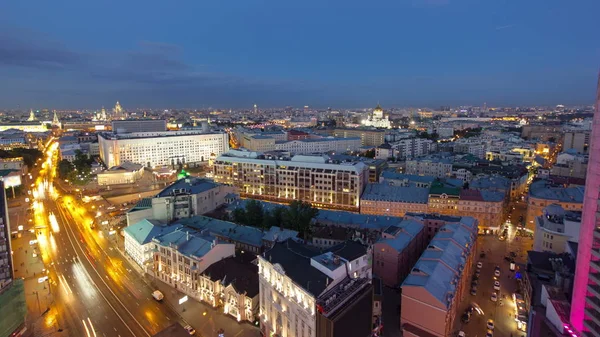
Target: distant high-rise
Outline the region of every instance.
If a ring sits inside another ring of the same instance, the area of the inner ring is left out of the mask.
[[[589,155],[582,218],[577,256],[577,261],[572,300],[570,318],[573,328],[587,336],[600,336],[600,324],[596,323],[600,314],[600,218],[599,214],[600,192],[600,78],[599,75],[597,96],[590,140]]]
[[[257,114],[258,113],[258,109],[257,104],[254,104],[253,111],[254,109],[254,114]]]
[[[119,101],[117,101],[114,108],[113,109],[113,119],[123,119],[123,109],[120,104]]]

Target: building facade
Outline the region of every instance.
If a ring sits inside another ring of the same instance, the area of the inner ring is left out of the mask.
[[[334,137],[341,138],[360,138],[362,146],[371,146],[375,147],[380,145],[385,142],[385,130],[369,129],[365,129],[359,128],[355,129],[347,128],[342,129],[335,129],[333,133]]]
[[[479,231],[484,233],[489,231],[496,232],[500,230],[503,224],[508,207],[506,195],[501,192],[485,190],[461,189],[457,207],[459,215],[470,216],[476,218],[479,224]]]
[[[100,157],[107,167],[119,166],[124,160],[150,167],[184,165],[194,165],[200,163],[207,162],[211,156],[217,156],[229,150],[228,137],[226,133],[204,133],[196,131],[167,131],[163,132],[150,132],[123,134],[107,133],[99,133],[99,149]]]
[[[129,162],[123,162],[121,165],[110,168],[97,174],[97,181],[98,185],[103,186],[115,185],[120,184],[133,184],[143,177],[144,168],[142,165]]]
[[[406,167],[405,174],[416,175],[431,176],[439,178],[443,178],[448,177],[452,174],[452,164],[450,160],[446,158],[433,158],[435,157],[427,158],[420,158],[422,159],[408,160],[406,162]]]
[[[429,189],[425,188],[409,186],[395,186],[381,183],[379,184],[368,184],[361,197],[360,204],[360,214],[385,215],[397,217],[402,217],[408,212],[428,212],[428,201]]]
[[[545,208],[542,215],[535,218],[535,225],[533,251],[546,251],[553,252],[557,254],[561,254],[565,252],[567,242],[578,242],[581,223],[581,212],[576,212],[572,211],[566,212],[560,205],[552,204]]]
[[[585,188],[581,186],[568,187],[556,186],[545,180],[540,180],[531,184],[527,201],[526,228],[533,230],[535,226],[535,218],[539,216],[543,215],[543,210],[548,206],[552,204],[557,204],[567,211],[581,211],[583,207]]]
[[[215,181],[236,187],[242,197],[246,197],[287,203],[293,200],[299,200],[312,203],[315,207],[354,210],[358,210],[361,195],[368,180],[368,168],[364,163],[356,162],[336,164],[331,162],[327,156],[306,156],[298,155],[284,160],[266,157],[256,153],[237,151],[232,151],[227,154],[219,157],[215,160],[213,171]]]
[[[574,329],[587,335],[596,336],[600,335],[600,325],[598,321],[600,314],[600,279],[598,272],[600,272],[600,254],[598,250],[600,246],[600,217],[598,217],[600,193],[600,147],[600,78],[599,76],[595,112],[593,118],[589,152],[590,156],[586,180],[585,195],[583,206],[582,222],[577,255],[577,263],[571,307],[570,319]]]
[[[166,120],[150,119],[142,119],[138,120],[132,119],[130,120],[113,120],[111,123],[112,127],[112,131],[117,134],[131,133],[152,132],[162,132],[167,131],[167,125]]]
[[[331,151],[339,153],[343,153],[351,151],[357,151],[361,146],[361,139],[356,137],[352,138],[331,138],[311,139],[297,140],[281,142],[276,142],[274,145],[274,149],[280,151],[288,151],[295,154],[325,153]]]

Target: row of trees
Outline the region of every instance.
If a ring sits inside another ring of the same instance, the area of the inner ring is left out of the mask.
[[[262,204],[258,201],[254,200],[249,200],[246,204],[244,208],[237,208],[232,213],[232,221],[264,230],[274,226],[281,226],[287,229],[291,229],[299,232],[299,236],[305,240],[310,236],[312,228],[312,219],[318,215],[319,210],[315,208],[309,203],[301,201],[295,200],[290,203],[288,207],[280,206],[276,207],[270,211],[263,208]]]
[[[23,157],[23,161],[25,165],[27,165],[30,170],[38,159],[43,157],[43,153],[36,149],[19,148],[15,148],[7,151],[5,150],[0,150],[0,158],[6,158]]]
[[[91,164],[95,161],[90,157],[78,150],[77,149],[75,159],[72,163],[65,159],[61,160],[58,165],[58,174],[59,178],[63,179],[67,179],[71,182],[77,185],[84,185],[88,183],[91,179]]]

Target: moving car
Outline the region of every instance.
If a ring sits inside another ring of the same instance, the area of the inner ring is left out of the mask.
[[[194,328],[189,325],[187,325],[183,328],[190,334],[188,335],[195,335],[196,332]]]
[[[161,291],[157,290],[155,290],[152,294],[153,298],[158,301],[162,301],[162,300],[164,297],[163,293]]]
[[[498,281],[494,281],[494,290],[495,290],[499,291],[500,289],[500,282]]]
[[[491,319],[490,318],[487,322],[487,329],[492,330],[493,332],[494,328],[494,321]]]
[[[497,294],[495,291],[493,294],[492,292],[491,298],[490,298],[492,302],[497,302],[498,299]]]

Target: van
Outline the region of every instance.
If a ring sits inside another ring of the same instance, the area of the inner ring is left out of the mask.
[[[157,290],[155,290],[152,294],[153,298],[158,301],[162,301],[164,297],[163,293],[161,291]]]

